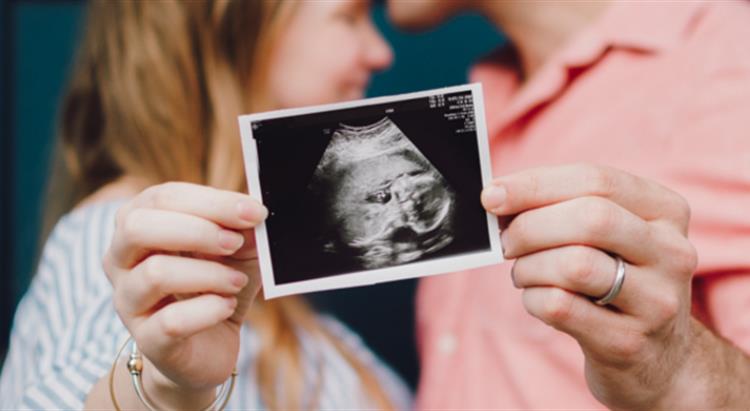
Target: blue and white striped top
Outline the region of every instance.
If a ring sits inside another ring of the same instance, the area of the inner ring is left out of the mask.
[[[102,259],[113,233],[114,215],[121,202],[103,202],[79,209],[65,216],[57,224],[44,248],[38,270],[29,290],[19,305],[15,315],[9,352],[0,377],[0,409],[81,409],[93,384],[107,374],[118,349],[128,335],[113,307],[111,286],[102,268]],[[365,396],[355,372],[333,346],[321,338],[300,333],[302,349],[301,358],[310,380],[309,386],[318,386],[320,375],[324,377],[318,403],[319,409],[355,409],[372,408]],[[338,322],[329,317],[322,317],[323,324],[342,340],[379,379],[398,409],[411,409],[411,395],[401,380],[369,351],[358,337]],[[259,335],[247,324],[242,327],[237,384],[227,409],[264,409],[255,378],[254,364],[259,348]]]

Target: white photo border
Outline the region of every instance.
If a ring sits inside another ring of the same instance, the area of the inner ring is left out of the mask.
[[[490,213],[486,212],[490,250],[486,250],[383,268],[346,273],[290,283],[276,284],[274,276],[266,226],[264,222],[255,228],[256,243],[260,267],[264,296],[268,299],[296,294],[377,284],[384,282],[435,275],[471,269],[503,262],[503,254],[497,218]],[[370,98],[361,100],[243,115],[238,117],[248,187],[250,195],[259,201],[263,202],[259,174],[259,163],[256,142],[253,135],[252,123],[254,122],[321,112],[334,111],[453,93],[470,91],[472,95],[482,186],[488,186],[492,178],[482,87],[481,83],[470,84],[396,95]]]

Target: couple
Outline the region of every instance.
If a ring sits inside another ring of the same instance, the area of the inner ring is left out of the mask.
[[[202,409],[216,399],[216,386],[236,376],[229,409],[688,409],[747,408],[750,404],[750,330],[750,231],[745,211],[750,207],[750,147],[745,120],[750,117],[750,52],[742,40],[750,37],[750,3],[740,1],[708,2],[389,0],[389,15],[400,27],[426,29],[467,8],[481,12],[507,34],[511,43],[472,69],[472,80],[483,82],[495,180],[481,195],[482,205],[500,218],[507,264],[424,280],[419,291],[417,319],[422,375],[415,403],[400,381],[339,323],[313,313],[297,298],[261,302],[252,230],[268,214],[264,206],[245,195],[236,116],[241,113],[361,98],[371,73],[389,66],[393,54],[370,22],[368,1],[228,1],[182,2],[91,2],[86,34],[62,110],[61,138],[80,199],[76,208],[61,219],[46,244],[36,278],[17,311],[9,355],[0,382],[0,408],[111,408],[113,395],[123,409],[145,409],[127,373],[126,356],[116,357],[122,342],[131,335],[143,357],[142,389],[159,409]]]

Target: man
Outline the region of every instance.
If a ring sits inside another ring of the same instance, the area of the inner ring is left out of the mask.
[[[467,8],[481,12],[509,37],[512,46],[495,54],[472,70],[472,80],[483,82],[494,174],[500,176],[483,192],[482,203],[505,223],[502,240],[509,263],[476,271],[424,279],[418,296],[418,332],[423,371],[417,405],[423,409],[709,409],[750,407],[750,346],[750,138],[747,123],[750,113],[750,2],[737,1],[713,2],[390,0],[390,16],[402,28],[428,28]]]

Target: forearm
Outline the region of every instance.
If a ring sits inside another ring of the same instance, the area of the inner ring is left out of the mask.
[[[692,318],[693,343],[683,365],[676,374],[670,389],[652,409],[686,410],[693,409],[747,409],[750,404],[750,357],[734,345],[713,333],[697,320]]]
[[[177,390],[163,383],[155,382],[160,377],[148,372],[144,367],[143,381],[144,389],[150,398],[159,409],[168,410],[198,410],[203,409],[214,400],[215,390],[210,390],[203,392]],[[148,411],[137,395],[127,369],[127,358],[122,358],[116,366],[112,389],[121,410],[139,410]],[[85,409],[90,410],[114,410],[109,384],[110,375],[108,374],[98,381],[92,388],[86,400]]]

